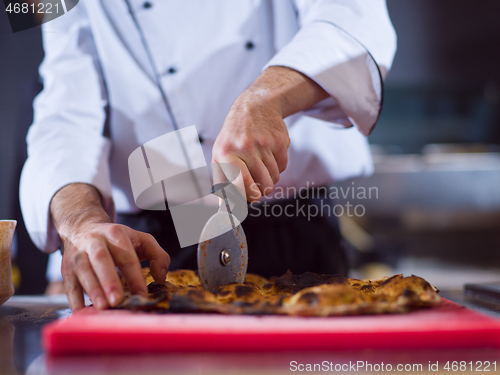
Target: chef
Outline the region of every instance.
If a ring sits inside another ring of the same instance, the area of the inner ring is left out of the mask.
[[[259,205],[317,205],[328,200],[313,194],[315,187],[351,177],[371,174],[372,164],[366,137],[372,131],[381,110],[383,81],[395,54],[396,40],[384,0],[222,0],[202,1],[84,0],[62,16],[43,25],[44,60],[39,70],[45,87],[34,102],[35,116],[27,138],[28,156],[21,178],[20,198],[26,226],[35,244],[46,253],[62,250],[62,274],[71,309],[83,308],[85,291],[98,309],[117,305],[125,296],[115,268],[119,268],[134,294],[147,294],[139,261],[148,260],[154,279],[162,284],[169,268],[196,268],[196,248],[180,248],[169,212],[140,210],[135,203],[129,179],[127,160],[132,152],[149,141],[174,130],[173,118],[179,128],[195,125],[206,161],[235,164],[241,171],[240,180],[252,205],[244,225],[249,247],[249,271],[269,276],[290,270],[297,272],[345,273],[347,268],[339,234],[331,215],[317,215],[313,218],[282,210],[280,215],[263,215]],[[312,196],[278,196],[277,191],[294,191],[307,186]]]

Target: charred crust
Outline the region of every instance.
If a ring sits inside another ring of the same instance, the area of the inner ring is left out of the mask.
[[[249,296],[254,292],[254,289],[252,287],[245,285],[237,285],[235,289],[235,293],[238,298]]]
[[[396,274],[398,275],[395,275],[389,278],[382,282],[379,286],[387,285],[389,283],[395,280],[395,279],[402,278],[402,275],[400,274]]]
[[[308,292],[300,296],[299,300],[309,305],[314,305],[318,304],[319,300],[319,298],[317,294],[312,292]]]
[[[166,289],[164,285],[159,284],[156,282],[151,282],[148,286],[148,292],[149,294],[158,292],[159,291],[163,291]]]
[[[274,284],[268,283],[262,286],[263,291],[264,290],[270,290],[272,289]]]
[[[169,295],[169,293],[165,290],[158,290],[153,293],[150,293],[150,298],[154,299],[155,300],[163,300],[168,299]]]
[[[300,275],[293,275],[289,269],[286,273],[275,281],[274,285],[276,292],[284,292],[295,293],[303,289],[324,284],[343,285],[350,285],[346,277],[342,275],[332,275],[318,274],[310,272],[306,272]]]
[[[403,297],[410,298],[416,297],[416,293],[412,290],[408,289],[405,289],[402,294]]]
[[[374,288],[373,285],[363,285],[360,289],[361,291],[366,292],[374,292]]]

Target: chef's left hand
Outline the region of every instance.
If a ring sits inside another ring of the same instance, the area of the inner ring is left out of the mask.
[[[288,131],[283,119],[290,115],[313,105],[329,95],[312,80],[297,71],[284,67],[269,67],[260,75],[252,85],[239,96],[233,104],[225,120],[221,130],[215,142],[212,153],[213,162],[220,163],[229,163],[237,166],[241,172],[241,176],[233,183],[238,187],[244,186],[247,200],[251,202],[256,202],[263,196],[271,193],[287,165],[288,158],[287,153],[290,142]]]

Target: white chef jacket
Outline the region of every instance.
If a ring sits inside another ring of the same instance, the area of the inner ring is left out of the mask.
[[[396,37],[383,0],[150,0],[130,0],[160,76],[160,82],[171,105],[179,127],[196,126],[207,162],[211,162],[211,149],[232,102],[267,66],[286,66],[305,74],[325,89],[331,96],[312,108],[285,119],[291,142],[288,154],[289,162],[278,183],[281,187],[316,185],[372,172],[372,164],[366,137],[371,131],[380,113],[382,98],[382,78],[391,65],[396,47]],[[34,102],[35,117],[27,138],[28,158],[22,172],[20,194],[22,209],[27,228],[35,244],[48,253],[60,247],[60,240],[50,219],[49,204],[54,194],[65,185],[80,182],[94,185],[101,192],[106,210],[112,218],[119,212],[128,213],[137,211],[131,189],[126,161],[132,151],[146,142],[173,130],[143,44],[124,0],[81,0],[77,6],[64,15],[43,25],[44,60],[40,68],[44,88]]]

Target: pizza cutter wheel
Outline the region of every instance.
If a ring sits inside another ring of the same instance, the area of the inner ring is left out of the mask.
[[[242,227],[236,217],[230,213],[222,211],[215,214],[209,219],[204,228],[201,235],[197,256],[199,277],[204,288],[210,290],[233,282],[244,283],[248,262],[248,251],[246,238]]]

